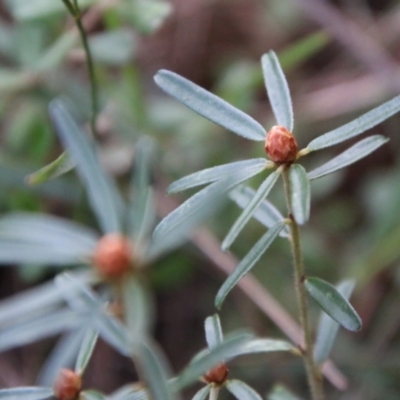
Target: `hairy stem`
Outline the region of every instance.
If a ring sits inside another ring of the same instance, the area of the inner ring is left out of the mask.
[[[303,350],[303,357],[306,369],[309,384],[313,400],[323,400],[324,398],[322,377],[321,372],[314,361],[313,354],[313,343],[308,313],[307,298],[307,293],[304,284],[305,274],[302,256],[300,240],[300,233],[299,226],[292,216],[291,203],[291,186],[289,178],[289,171],[287,167],[283,172],[285,195],[288,210],[290,219],[291,241],[290,239],[294,270],[294,282],[299,311],[300,322],[303,332],[305,348]]]
[[[62,0],[69,12],[73,17],[80,35],[82,43],[86,57],[87,66],[91,90],[91,114],[90,123],[92,134],[97,137],[97,130],[96,123],[98,111],[98,92],[93,60],[92,54],[89,46],[86,32],[82,22],[82,15],[81,11],[79,7],[78,0],[73,0],[73,4],[68,0]]]

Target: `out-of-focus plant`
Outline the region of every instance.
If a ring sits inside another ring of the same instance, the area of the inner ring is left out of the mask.
[[[244,275],[252,268],[280,233],[289,238],[293,260],[299,317],[303,330],[305,343],[302,349],[311,393],[314,400],[324,399],[321,375],[321,364],[329,351],[322,351],[325,357],[315,356],[306,295],[307,291],[328,315],[347,329],[354,331],[361,329],[361,319],[343,294],[332,285],[320,278],[307,276],[303,264],[300,239],[300,227],[308,222],[310,215],[310,181],[337,171],[363,158],[387,142],[386,138],[380,135],[374,135],[360,141],[342,153],[321,166],[307,173],[298,160],[309,153],[337,144],[354,137],[375,126],[400,110],[400,96],[396,97],[346,125],[324,134],[313,140],[299,152],[296,140],[292,133],[294,126],[292,104],[288,86],[277,56],[271,51],[263,56],[261,60],[267,92],[277,123],[267,133],[259,123],[249,116],[221,99],[173,72],[162,70],[157,73],[154,80],[162,89],[202,116],[245,138],[256,141],[265,141],[265,150],[270,160],[261,158],[235,162],[197,172],[182,178],[170,185],[168,192],[172,193],[207,184],[207,186],[189,199],[164,219],[156,228],[154,234],[156,240],[174,230],[174,226],[182,221],[219,189],[228,192],[235,186],[266,170],[273,170],[255,192],[247,189],[234,195],[243,211],[222,242],[222,249],[227,250],[253,215],[258,215],[269,229],[241,261],[233,273],[229,276],[216,295],[215,306],[220,309],[226,296]],[[281,175],[283,179],[288,213],[286,219],[265,199]],[[319,347],[326,345],[330,349],[333,343],[330,330],[325,338],[319,337]]]

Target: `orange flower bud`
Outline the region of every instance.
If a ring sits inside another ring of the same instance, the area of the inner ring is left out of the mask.
[[[224,362],[216,366],[207,372],[203,377],[204,380],[208,383],[210,383],[221,384],[225,382],[228,376],[229,370]]]
[[[109,234],[102,237],[99,241],[93,255],[93,262],[98,271],[103,275],[109,278],[116,278],[122,276],[130,267],[132,260],[132,254],[130,242],[123,236],[118,234]]]
[[[53,388],[55,396],[60,400],[73,400],[77,399],[81,389],[81,378],[78,374],[71,370],[67,369],[61,369],[55,381]]]
[[[289,130],[282,126],[276,125],[271,128],[267,135],[265,143],[265,150],[270,159],[274,162],[278,164],[290,163],[294,161],[296,157],[298,150],[297,143],[294,136]]]

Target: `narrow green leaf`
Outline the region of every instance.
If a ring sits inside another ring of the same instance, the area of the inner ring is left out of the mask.
[[[154,240],[165,240],[169,234],[175,230],[176,228],[184,223],[186,219],[190,219],[198,213],[204,212],[208,209],[212,210],[214,206],[214,202],[218,203],[218,198],[223,198],[226,192],[227,192],[235,186],[248,179],[260,172],[263,168],[244,170],[237,174],[213,183],[203,189],[191,197],[182,204],[161,221],[155,229],[153,234]],[[207,215],[211,215],[209,211]]]
[[[86,368],[88,363],[89,362],[98,339],[98,332],[92,329],[93,328],[88,328],[83,338],[76,362],[75,367],[75,372],[80,375],[82,375]]]
[[[84,323],[85,319],[83,315],[80,315],[74,311],[66,309],[61,309],[33,319],[16,324],[8,328],[2,329],[0,333],[0,352],[13,348],[24,345],[46,338],[59,334],[62,332],[76,328]]]
[[[291,133],[293,130],[293,124],[294,126],[292,103],[289,88],[285,77],[276,54],[272,50],[262,56],[261,61],[264,78],[268,96],[273,111],[278,125],[285,126]]]
[[[205,400],[207,397],[210,391],[212,386],[210,385],[206,385],[206,386],[202,388],[193,396],[192,400]]]
[[[322,312],[317,331],[317,336],[315,345],[314,350],[314,359],[317,364],[322,364],[328,357],[330,353],[337,335],[339,327],[339,324],[328,315],[324,312]],[[349,299],[354,288],[355,282],[352,280],[345,280],[336,286],[337,291],[342,295],[348,300]]]
[[[66,153],[62,153],[57,159],[45,166],[34,172],[30,174],[26,177],[26,182],[30,185],[37,185],[58,177],[68,172],[74,168],[75,164],[69,158]]]
[[[249,272],[254,265],[268,248],[277,236],[283,227],[285,223],[284,221],[280,221],[267,231],[242,260],[237,266],[233,272],[222,285],[217,294],[215,300],[215,306],[220,309],[224,300],[228,294],[242,277]]]
[[[80,393],[79,400],[104,400],[108,399],[108,396],[100,392],[93,390],[85,390]]]
[[[149,234],[150,227],[153,228],[155,213],[155,209],[152,198],[152,192],[150,189],[151,179],[150,175],[155,151],[155,144],[152,138],[144,136],[136,143],[135,152],[134,164],[132,173],[128,209],[128,230],[129,234],[132,238],[140,241]]]
[[[379,135],[373,135],[362,140],[357,143],[345,151],[321,166],[308,173],[308,177],[310,180],[319,178],[326,175],[348,166],[367,156],[368,155],[387,142],[389,139],[383,136]]]
[[[226,178],[228,176],[232,176],[242,172],[244,170],[249,170],[253,169],[256,171],[264,170],[268,162],[266,159],[260,158],[246,160],[239,161],[205,169],[186,176],[174,182],[169,186],[167,191],[169,194],[179,192],[194,187]]]
[[[310,213],[310,205],[311,197],[310,184],[305,169],[299,164],[291,164],[289,172],[289,179],[291,187],[291,205],[293,216],[296,222],[300,225],[304,225],[308,221]]]
[[[218,314],[214,314],[214,315],[206,318],[205,323],[205,332],[207,344],[210,350],[223,343],[223,334],[220,321]]]
[[[129,384],[121,387],[109,396],[108,397],[109,400],[149,400],[150,398],[146,389],[144,388],[143,383],[136,383],[134,384]]]
[[[266,227],[270,228],[278,222],[283,220],[284,218],[280,211],[271,203],[267,200],[263,200],[258,208],[253,215],[253,217]],[[246,185],[241,186],[236,188],[229,193],[229,197],[240,207],[245,208],[254,196],[255,192],[253,189]],[[290,229],[286,224],[279,235],[283,237],[290,237]]]
[[[167,382],[169,375],[168,367],[164,358],[160,350],[156,347],[154,343],[143,341],[135,346],[134,356],[137,356],[139,370],[143,380],[145,382],[150,394],[151,400],[171,400],[175,398],[171,391],[170,386]]]
[[[400,96],[396,96],[396,97],[384,103],[356,119],[336,129],[324,134],[313,140],[308,144],[307,148],[312,151],[318,150],[327,147],[337,144],[356,136],[375,126],[400,111]]]
[[[313,277],[305,279],[305,286],[309,293],[323,310],[334,320],[347,329],[351,331],[357,331],[361,329],[362,325],[362,321],[354,309],[345,297],[337,291],[335,287],[322,279]]]
[[[278,384],[274,386],[272,390],[269,394],[267,399],[270,400],[300,400],[300,398],[294,395],[288,390],[283,386]]]
[[[43,387],[19,387],[21,388],[3,389],[0,390],[0,400],[33,400],[44,399],[49,397],[53,395],[53,392],[51,388]]]
[[[113,180],[105,172],[102,168],[93,150],[93,145],[89,139],[85,131],[81,129],[73,119],[64,103],[61,99],[56,99],[51,102],[49,106],[50,114],[60,137],[71,158],[76,164],[77,171],[88,190],[88,197],[92,207],[98,218],[98,221],[104,233],[118,232],[122,232],[122,215],[124,208],[124,203]]]
[[[262,397],[253,389],[242,381],[234,379],[231,379],[226,382],[225,386],[230,393],[239,400],[262,400]]]
[[[264,128],[256,121],[248,115],[231,105],[225,101],[188,80],[172,72],[164,70],[160,70],[154,77],[156,84],[167,93],[175,98],[191,109],[208,119],[239,135],[251,140],[261,141],[265,139],[266,132]]]
[[[206,353],[202,352],[201,356],[196,357],[181,373],[176,379],[173,385],[175,390],[181,390],[200,378],[203,374],[216,365],[223,361],[227,361],[232,358],[243,345],[243,344],[252,339],[252,335],[248,333],[243,333],[239,334],[232,334],[227,336],[223,343],[215,347],[210,351]]]
[[[81,263],[89,258],[97,242],[98,238],[97,234],[91,230],[74,222],[51,216],[42,214],[26,213],[13,213],[0,218],[0,263],[25,263],[40,264],[63,265]]]
[[[270,191],[280,176],[281,170],[279,169],[269,175],[260,186],[256,192],[254,196],[244,209],[242,213],[231,228],[222,243],[221,247],[223,251],[227,250],[237,237],[246,224],[250,219],[256,211],[262,202],[268,195]]]
[[[122,284],[122,292],[125,315],[125,320],[131,344],[134,345],[139,342],[142,341],[147,333],[151,315],[149,304],[149,297],[136,277],[132,276],[128,276]]]
[[[254,339],[244,344],[240,347],[234,357],[249,354],[262,353],[281,351],[287,351],[296,352],[297,348],[290,343],[286,341],[277,339]]]

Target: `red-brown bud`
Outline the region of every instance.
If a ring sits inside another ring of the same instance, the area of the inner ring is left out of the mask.
[[[216,366],[207,372],[203,377],[206,383],[210,383],[221,384],[225,382],[228,376],[229,370],[226,365],[225,363],[221,363]]]
[[[103,275],[109,278],[114,278],[121,277],[130,267],[132,260],[132,251],[130,243],[124,236],[117,234],[109,234],[104,236],[100,239],[94,252],[92,261],[99,272]]]
[[[53,388],[55,396],[60,400],[73,400],[77,399],[79,394],[81,390],[81,378],[78,374],[71,370],[67,369],[61,369],[55,381]]]
[[[270,159],[274,162],[278,164],[290,163],[294,161],[296,157],[298,150],[297,143],[294,136],[289,130],[282,126],[276,125],[271,128],[267,135],[265,143],[265,150]]]

